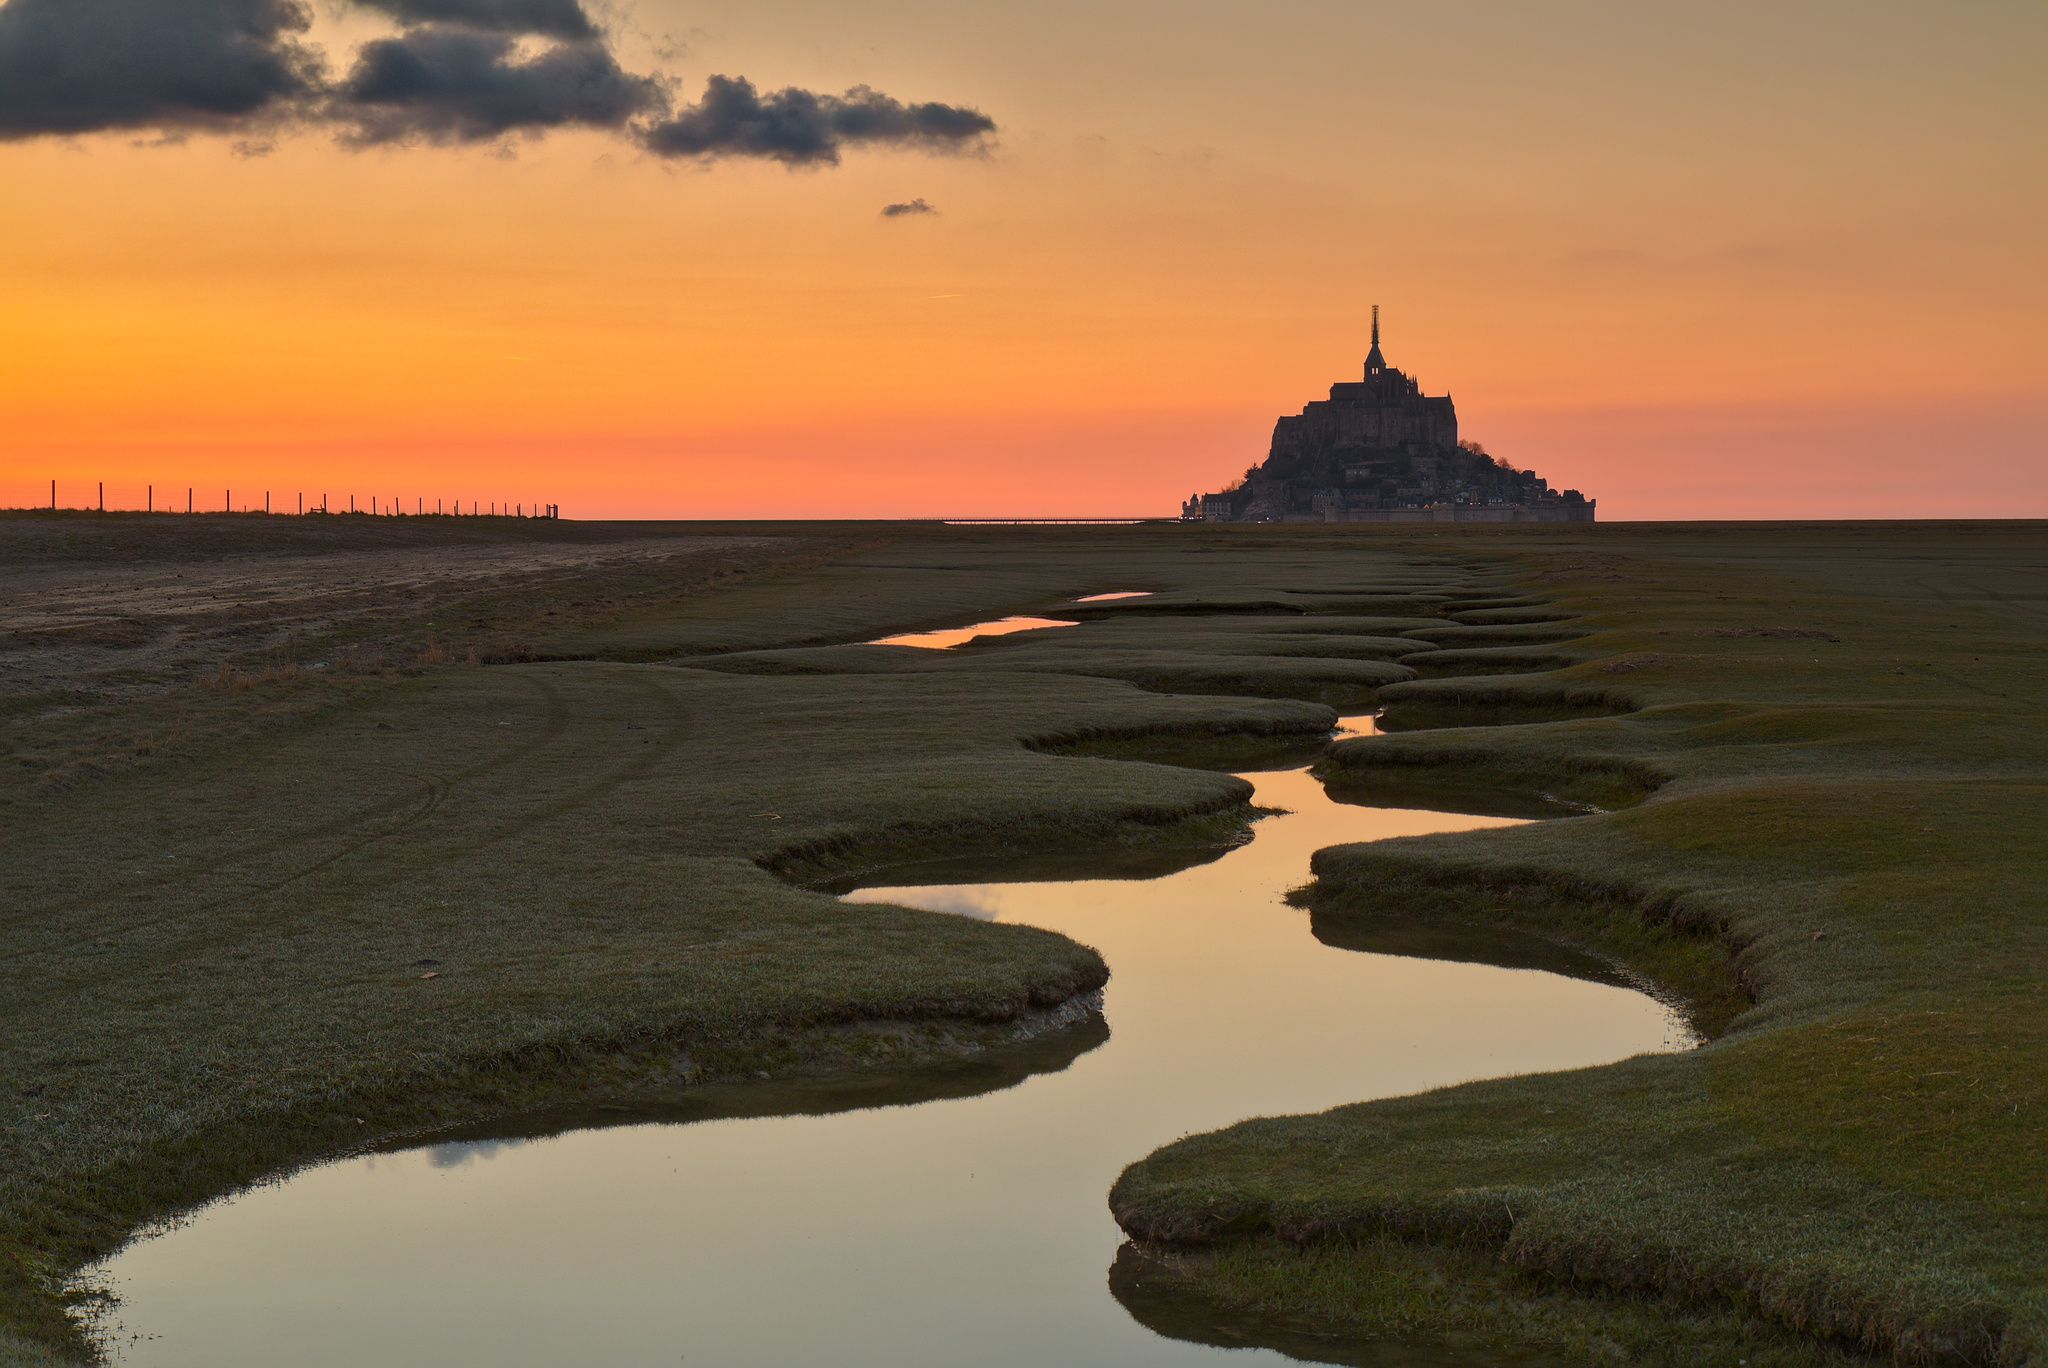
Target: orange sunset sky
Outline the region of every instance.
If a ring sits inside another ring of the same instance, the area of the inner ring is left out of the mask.
[[[201,505],[309,493],[559,502],[568,516],[1162,515],[1262,458],[1273,421],[1359,369],[1369,304],[1384,306],[1388,360],[1456,398],[1464,436],[1599,500],[1602,518],[2048,516],[2048,5],[2037,3],[1494,3],[640,0],[584,4],[601,37],[517,36],[516,62],[573,40],[688,107],[714,74],[835,94],[856,86],[985,113],[995,134],[952,143],[882,138],[797,167],[739,146],[667,156],[630,124],[575,123],[481,137],[427,129],[364,146],[359,127],[283,105],[229,118],[112,102],[103,127],[72,128],[6,85],[54,2],[110,13],[145,0],[5,0],[0,18],[0,505],[85,501],[101,479],[114,505],[196,485]],[[341,82],[362,45],[400,34],[408,0],[316,0],[289,39]],[[937,213],[882,214],[920,199]]]

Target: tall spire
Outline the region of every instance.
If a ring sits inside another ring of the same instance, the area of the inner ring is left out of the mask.
[[[1371,307],[1372,320],[1371,325],[1371,340],[1372,346],[1377,347],[1380,341],[1379,320],[1379,306],[1376,302]]]
[[[1376,376],[1385,370],[1385,361],[1380,350],[1379,319],[1379,305],[1372,305],[1371,346],[1365,365],[1365,373],[1368,378]]]

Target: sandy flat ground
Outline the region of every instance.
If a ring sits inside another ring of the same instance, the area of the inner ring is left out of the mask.
[[[774,537],[661,535],[615,537],[548,540],[530,528],[521,540],[422,544],[429,529],[409,530],[412,545],[392,544],[389,530],[372,526],[284,542],[275,526],[200,538],[151,526],[127,544],[100,536],[53,536],[49,527],[0,519],[0,695],[114,696],[177,681],[252,652],[313,648],[343,630],[395,612],[416,623],[478,591],[501,593],[626,567],[673,564],[680,574],[706,562],[772,552],[792,539]]]

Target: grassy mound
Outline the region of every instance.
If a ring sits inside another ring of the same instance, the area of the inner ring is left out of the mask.
[[[1334,716],[1318,694],[1359,695],[1410,672],[1362,646],[1356,657],[1284,654],[1311,641],[1213,615],[1104,622],[1099,645],[923,653],[839,644],[924,622],[971,621],[1135,583],[1173,584],[1188,602],[1274,565],[1363,602],[1416,605],[1417,585],[1457,584],[1463,571],[1416,569],[1400,552],[1298,561],[1281,540],[1196,559],[1141,528],[1131,535],[851,528],[659,530],[522,529],[479,581],[457,574],[477,549],[457,536],[425,592],[414,583],[433,528],[311,524],[299,600],[216,623],[152,672],[132,657],[93,676],[92,708],[25,692],[0,699],[14,751],[123,756],[14,790],[0,832],[0,996],[9,1006],[0,1059],[0,1362],[70,1360],[85,1351],[60,1296],[65,1275],[143,1225],[274,1171],[404,1134],[575,1102],[694,1098],[720,1079],[854,1070],[871,1075],[1032,1038],[1102,984],[1106,967],[1088,947],[1033,929],[835,899],[806,887],[883,861],[1043,850],[1155,861],[1199,859],[1243,831],[1248,786],[1228,774],[1088,756],[1086,747],[1322,738]],[[206,571],[237,546],[273,584],[297,523],[175,523],[82,520],[38,555],[47,593],[102,592],[112,537],[156,574]],[[11,660],[73,649],[41,627],[0,641]],[[801,673],[734,668],[735,654],[807,662]],[[344,613],[321,596],[337,574],[362,579]],[[1098,1023],[1051,1053],[1050,1068],[1101,1038]],[[177,625],[151,619],[119,640],[151,640]],[[1370,638],[1357,621],[1330,613],[1330,634]],[[178,743],[135,747],[125,737],[173,731]],[[90,651],[127,650],[102,629]]]
[[[2038,527],[1638,528],[788,528],[586,529],[465,530],[425,592],[407,574],[330,586],[434,547],[431,526],[318,525],[319,546],[251,518],[152,523],[134,538],[111,516],[36,531],[28,610],[0,648],[26,685],[0,696],[0,727],[18,764],[0,790],[0,993],[0,1364],[78,1356],[58,1292],[67,1273],[136,1227],[271,1171],[395,1135],[577,1099],[663,1096],[758,1072],[885,1070],[1008,1041],[1103,981],[1094,952],[1042,932],[831,899],[802,885],[882,861],[1057,848],[1138,861],[1194,859],[1242,822],[1244,786],[1202,766],[1236,746],[1293,754],[1342,708],[1382,698],[1400,734],[1336,746],[1323,765],[1332,787],[1386,801],[1455,780],[1611,809],[1528,827],[1324,852],[1305,900],[1325,941],[1629,975],[1683,996],[1713,1043],[1688,1054],[1253,1123],[1172,1145],[1128,1171],[1113,1198],[1153,1268],[1140,1316],[1180,1334],[1164,1300],[1257,1318],[1245,1335],[1340,1336],[1345,1356],[1388,1332],[1529,1343],[1573,1361],[1817,1365],[1857,1353],[2010,1365],[2038,1359],[2048,1323],[2043,872],[2037,829],[2048,795],[2040,658],[2048,593]],[[57,621],[67,573],[208,571],[241,554],[314,563],[288,605]],[[853,645],[888,632],[1021,612],[1085,617],[1083,626],[938,653]],[[1130,588],[1156,596],[1073,608],[1075,596]]]
[[[1697,1051],[1579,1073],[1493,1082],[1309,1116],[1257,1121],[1171,1145],[1127,1170],[1112,1200],[1125,1229],[1159,1251],[1202,1251],[1177,1276],[1220,1302],[1299,1314],[1357,1335],[1418,1323],[1503,1329],[1587,1360],[1705,1363],[1820,1361],[1846,1351],[1911,1363],[2030,1364],[2048,1346],[2048,1067],[2040,817],[2048,808],[2048,736],[2040,724],[2048,581],[2035,528],[1604,529],[1569,548],[1519,547],[1526,577],[1578,617],[1580,664],[1526,679],[1416,682],[1387,689],[1391,711],[1511,724],[1342,745],[1324,762],[1338,784],[1412,764],[1619,787],[1626,809],[1508,831],[1323,852],[1310,905],[1355,932],[1416,918],[1534,928],[1611,953],[1685,992],[1714,1041]],[[1588,694],[1633,708],[1625,715],[1528,722]],[[1582,1293],[1571,1313],[1503,1317],[1498,1308]],[[1450,1289],[1437,1312],[1393,1292],[1419,1278]],[[1699,1315],[1719,1326],[1705,1341],[1665,1333]],[[1676,1309],[1644,1322],[1644,1297]]]

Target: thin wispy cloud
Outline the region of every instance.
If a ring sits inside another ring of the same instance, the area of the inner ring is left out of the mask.
[[[909,201],[892,203],[884,206],[880,212],[882,217],[890,219],[925,216],[937,216],[940,211],[921,197]]]

